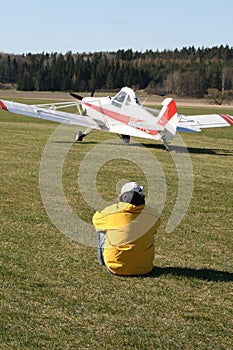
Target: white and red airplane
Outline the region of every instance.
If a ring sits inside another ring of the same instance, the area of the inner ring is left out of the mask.
[[[128,87],[124,87],[113,97],[82,97],[71,92],[72,96],[79,100],[74,102],[61,102],[50,104],[29,105],[5,100],[0,100],[0,109],[14,113],[53,121],[68,124],[87,127],[84,133],[80,131],[76,133],[76,141],[82,141],[85,136],[94,130],[101,130],[107,132],[115,133],[121,136],[123,143],[129,143],[131,136],[156,140],[161,140],[168,151],[168,142],[175,136],[176,132],[199,132],[203,128],[221,127],[233,125],[233,117],[225,114],[213,114],[186,116],[178,114],[175,101],[171,98],[165,98],[160,111],[155,109],[146,107],[140,104],[137,94],[134,90]],[[70,113],[59,110],[72,106],[77,106],[78,113]]]

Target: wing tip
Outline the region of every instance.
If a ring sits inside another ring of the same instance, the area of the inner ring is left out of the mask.
[[[231,126],[233,126],[233,117],[229,115],[221,114],[219,115]]]
[[[0,109],[8,111],[8,109],[4,103],[4,102],[0,100]]]

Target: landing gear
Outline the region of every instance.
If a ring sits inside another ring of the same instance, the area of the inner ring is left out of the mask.
[[[122,143],[125,144],[129,144],[130,142],[130,136],[129,135],[125,135],[121,134],[120,136],[122,140]]]
[[[162,139],[164,146],[166,150],[166,151],[170,152],[170,149],[167,141],[164,135],[162,138]]]
[[[94,130],[90,128],[87,129],[83,132],[79,131],[78,130],[75,134],[75,140],[78,141],[83,141],[83,138],[89,134]]]
[[[83,141],[83,139],[85,135],[80,131],[79,131],[75,133],[75,140],[78,141]]]

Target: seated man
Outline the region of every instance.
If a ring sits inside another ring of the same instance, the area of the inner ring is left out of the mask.
[[[98,233],[98,258],[100,263],[104,265],[109,272],[116,275],[142,275],[147,274],[153,269],[154,249],[154,235],[159,225],[159,221],[152,209],[145,205],[145,198],[143,194],[143,187],[135,182],[125,183],[121,190],[120,197],[120,201],[116,204],[107,207],[102,211],[97,211],[93,217],[93,223]]]

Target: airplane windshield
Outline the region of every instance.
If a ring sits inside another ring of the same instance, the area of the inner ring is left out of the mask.
[[[126,95],[126,93],[125,92],[121,92],[115,97],[115,101],[120,102],[118,103],[123,103],[125,99]]]
[[[121,91],[113,98],[112,103],[115,106],[121,108],[123,104],[125,105],[136,104],[140,105],[140,103],[137,94],[134,92],[129,93],[124,91]]]
[[[121,92],[116,95],[112,101],[112,104],[118,107],[121,107],[125,100],[127,94],[126,93],[121,91]]]

